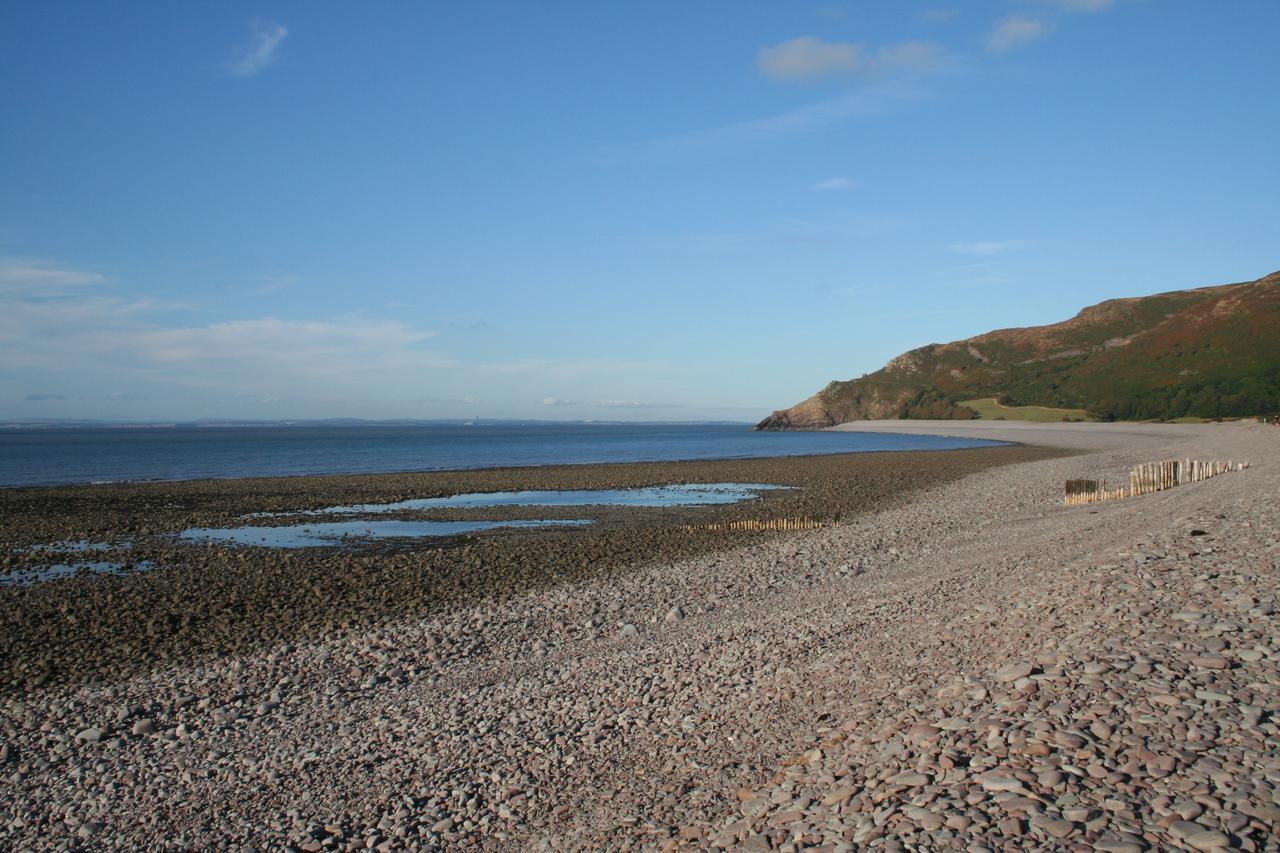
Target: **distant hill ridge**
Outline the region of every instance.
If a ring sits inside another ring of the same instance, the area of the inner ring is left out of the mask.
[[[832,382],[814,396],[790,408],[777,411],[756,426],[757,430],[816,429],[854,420],[916,418],[973,418],[977,414],[959,401],[995,396],[1007,404],[1084,409],[1102,420],[1244,416],[1280,411],[1280,275],[1280,271],[1255,281],[1110,300],[1085,308],[1072,318],[1052,325],[999,330],[946,344],[930,344],[897,356],[881,369],[857,379]]]

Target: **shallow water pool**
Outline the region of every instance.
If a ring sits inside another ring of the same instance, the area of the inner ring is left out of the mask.
[[[444,497],[405,500],[398,502],[337,506],[301,513],[259,514],[280,516],[299,514],[323,515],[336,514],[370,514],[403,511],[511,506],[588,506],[665,507],[731,504],[760,497],[762,492],[793,488],[771,484],[727,483],[679,484],[628,489],[564,490],[535,490],[461,494]]]
[[[0,586],[19,586],[77,576],[81,574],[121,574],[127,571],[146,571],[154,566],[148,559],[129,566],[118,562],[100,561],[92,561],[52,565],[14,571],[0,576]]]
[[[250,546],[280,548],[297,548],[342,545],[354,540],[443,537],[507,527],[521,527],[580,526],[593,523],[589,520],[428,521],[409,521],[387,520],[313,523],[273,527],[246,526],[222,529],[212,528],[194,528],[183,531],[179,538],[189,541],[219,542]]]

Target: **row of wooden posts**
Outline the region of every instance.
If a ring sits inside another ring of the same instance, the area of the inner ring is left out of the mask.
[[[1242,470],[1250,466],[1248,462],[1220,461],[1206,461],[1186,459],[1141,464],[1131,469],[1129,486],[1112,487],[1105,481],[1079,479],[1066,481],[1064,489],[1064,502],[1068,507],[1130,497],[1157,492],[1185,483],[1202,481],[1226,472]]]
[[[838,524],[838,520],[826,520],[807,518],[783,518],[766,520],[744,519],[733,521],[683,525],[686,532],[695,531],[791,531],[808,530]]]

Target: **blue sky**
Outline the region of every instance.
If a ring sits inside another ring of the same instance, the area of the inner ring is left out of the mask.
[[[830,2],[800,3],[133,4],[5,3],[0,16],[0,418],[530,417],[616,419],[757,419],[836,380],[872,371],[903,350],[1003,327],[1056,322],[1101,299],[1256,278],[1279,268],[1280,114],[1280,4],[1270,0],[992,0],[988,2]]]

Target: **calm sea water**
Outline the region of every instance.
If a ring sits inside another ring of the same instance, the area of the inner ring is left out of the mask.
[[[939,437],[859,433],[753,432],[745,425],[650,425],[541,424],[477,426],[371,426],[186,427],[135,429],[0,429],[0,485],[15,485],[441,470],[602,462],[623,462],[765,457],[870,451],[950,449],[993,445],[997,442]]]

